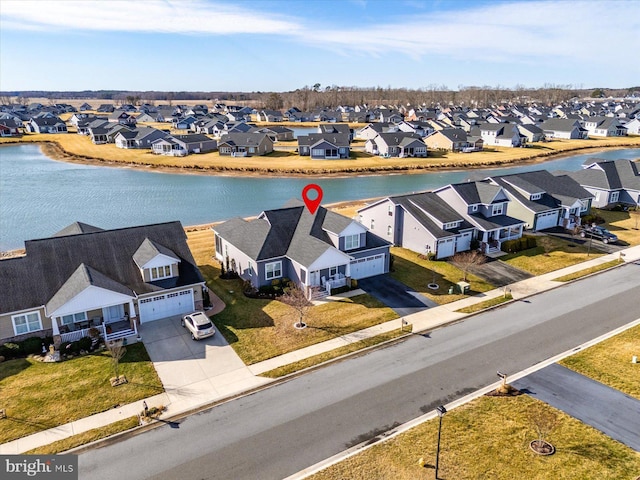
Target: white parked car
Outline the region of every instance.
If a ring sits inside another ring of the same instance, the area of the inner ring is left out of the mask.
[[[186,328],[191,332],[191,336],[193,340],[197,340],[209,337],[215,335],[215,329],[213,324],[210,319],[206,316],[204,312],[198,311],[184,316],[181,321],[181,325]]]

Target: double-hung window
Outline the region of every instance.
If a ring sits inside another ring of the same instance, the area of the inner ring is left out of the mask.
[[[151,278],[152,280],[156,280],[166,278],[168,278],[172,276],[171,271],[171,266],[169,265],[165,265],[167,266],[153,267],[151,269]]]
[[[86,321],[87,319],[86,312],[79,312],[79,313],[67,315],[62,316],[62,324],[65,325],[69,325],[78,322]]]
[[[282,264],[281,260],[276,262],[268,263],[265,266],[265,277],[267,280],[274,279],[282,277]]]
[[[353,235],[349,235],[344,237],[345,241],[345,250],[350,250],[355,249],[360,247],[360,236],[359,234],[355,234]]]

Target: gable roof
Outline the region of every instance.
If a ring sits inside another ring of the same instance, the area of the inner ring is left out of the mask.
[[[140,246],[133,255],[133,259],[140,268],[141,268],[156,256],[161,254],[174,259],[178,262],[181,260],[169,249],[153,241],[146,237]]]
[[[612,190],[627,189],[640,191],[640,169],[637,163],[630,160],[615,160],[589,159],[583,163],[583,169],[576,172],[568,172],[567,175],[576,181],[581,185],[608,190]]]
[[[103,231],[103,229],[81,222],[74,222],[53,235],[55,237],[88,233]]]
[[[269,142],[273,142],[266,133],[253,133],[249,132],[247,133],[227,133],[226,135],[222,136],[220,141],[219,146],[226,144],[232,146],[259,146],[262,141],[266,138]]]
[[[482,181],[476,182],[478,181],[455,184],[450,185],[468,205],[477,204],[484,204],[488,205],[494,202],[497,195],[501,192],[501,187]]]
[[[165,289],[196,284],[204,281],[198,269],[186,242],[186,235],[179,221],[166,223],[107,230],[103,230],[25,241],[25,256],[0,261],[0,275],[2,279],[3,293],[0,297],[0,313],[18,311],[47,304],[82,264],[96,271],[140,295]],[[169,249],[180,259],[179,276],[152,282],[145,282],[133,257],[146,238]]]

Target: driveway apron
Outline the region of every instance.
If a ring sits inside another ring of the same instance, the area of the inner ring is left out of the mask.
[[[358,287],[377,299],[392,309],[400,316],[404,316],[419,312],[431,307],[439,306],[436,303],[388,275],[381,275],[377,276],[358,280]]]
[[[497,259],[489,259],[484,264],[473,266],[469,269],[470,272],[497,287],[501,287],[520,281],[533,277],[532,275]]]
[[[635,450],[640,452],[640,401],[562,366],[558,364],[553,364],[512,383],[514,387],[576,418]]]

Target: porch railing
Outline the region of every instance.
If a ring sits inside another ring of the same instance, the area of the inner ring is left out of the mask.
[[[61,342],[73,342],[79,340],[84,337],[88,335],[89,328],[84,328],[86,329],[81,329],[61,334]]]

